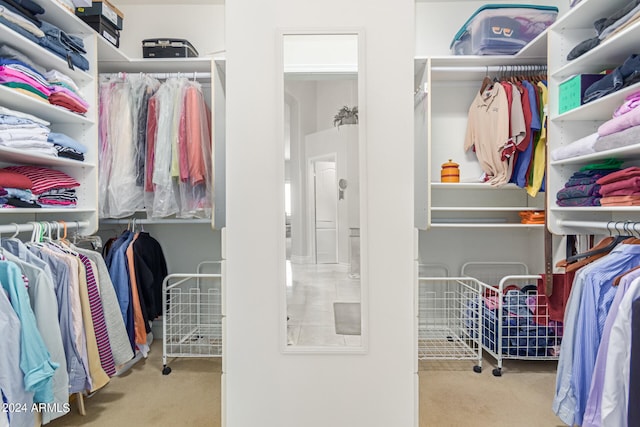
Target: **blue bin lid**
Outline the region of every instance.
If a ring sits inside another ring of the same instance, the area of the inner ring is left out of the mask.
[[[449,48],[451,49],[456,41],[460,40],[467,31],[467,28],[470,22],[480,13],[485,10],[514,8],[523,9],[534,9],[538,10],[558,12],[558,8],[553,6],[549,6],[520,4],[486,4],[477,9],[473,14],[464,24],[456,34],[450,44]]]

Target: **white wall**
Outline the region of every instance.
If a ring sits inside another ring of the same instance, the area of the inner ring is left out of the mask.
[[[414,1],[392,0],[365,1],[235,0],[226,4],[227,96],[227,165],[228,171],[226,257],[227,261],[226,332],[223,383],[225,394],[223,409],[226,425],[234,427],[275,426],[281,427],[352,426],[383,427],[416,425],[416,352],[414,339],[413,278],[413,176],[412,77],[414,49]],[[281,123],[282,88],[278,85],[276,47],[278,28],[329,28],[363,28],[366,72],[364,83],[366,100],[361,126],[365,142],[366,182],[363,233],[363,282],[368,289],[368,348],[365,354],[282,354],[284,310],[281,292],[284,281],[283,164],[282,160]]]
[[[123,28],[120,39],[120,49],[131,58],[142,58],[142,40],[149,38],[170,38],[187,39],[195,48],[201,56],[212,56],[212,53],[224,50],[224,5],[179,4],[167,5],[119,4],[116,0],[114,4],[124,13]]]
[[[290,162],[292,205],[291,232],[292,236],[291,247],[291,260],[309,260],[311,255],[308,243],[308,207],[306,201],[307,178],[303,166],[305,155],[305,148],[304,139],[305,135],[315,132],[317,128],[315,119],[316,113],[316,86],[314,81],[308,81],[294,80],[285,82],[285,102],[291,106],[291,116],[295,123],[291,123],[290,154]]]
[[[333,120],[339,109],[345,106],[352,107],[357,105],[357,80],[322,80],[317,82],[316,92],[317,106],[317,115],[316,122],[318,131],[333,127]]]

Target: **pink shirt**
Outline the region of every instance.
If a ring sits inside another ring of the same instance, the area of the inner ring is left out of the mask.
[[[600,136],[604,136],[618,132],[622,131],[631,127],[640,125],[640,108],[636,108],[626,113],[611,119],[601,125],[598,129],[598,133]]]

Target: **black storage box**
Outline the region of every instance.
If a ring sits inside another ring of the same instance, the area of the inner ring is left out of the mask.
[[[93,1],[91,7],[76,7],[76,15],[82,18],[88,16],[103,16],[113,24],[116,29],[121,30],[123,29],[123,24],[124,14],[113,5],[106,0],[102,0],[98,1]]]
[[[158,38],[156,39],[146,39],[142,41],[143,54],[143,58],[177,58],[198,57],[198,51],[192,46],[190,42],[184,39],[164,39]]]
[[[120,31],[113,26],[112,22],[101,16],[84,16],[80,18],[104,38],[113,45],[119,49],[119,45]]]

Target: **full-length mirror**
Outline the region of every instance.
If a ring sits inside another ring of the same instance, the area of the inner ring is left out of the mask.
[[[329,349],[333,350],[363,348],[363,293],[360,268],[360,176],[359,98],[359,63],[358,34],[283,34],[284,131],[286,254],[286,319],[286,350]]]

